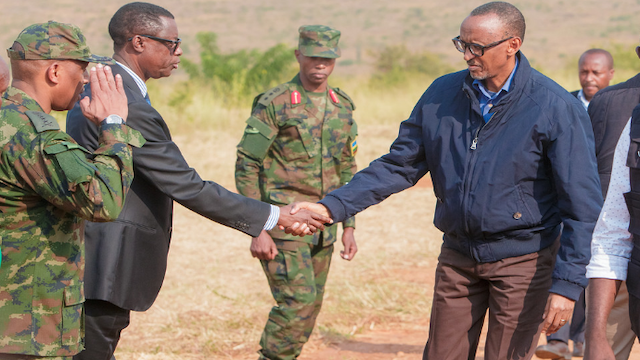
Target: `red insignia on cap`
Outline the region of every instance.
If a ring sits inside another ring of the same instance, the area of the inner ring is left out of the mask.
[[[292,92],[291,93],[291,104],[294,105],[300,104],[301,100],[301,96],[299,92],[295,90]]]
[[[329,94],[331,98],[334,103],[338,104],[340,103],[339,99],[335,93],[332,89],[329,89]]]

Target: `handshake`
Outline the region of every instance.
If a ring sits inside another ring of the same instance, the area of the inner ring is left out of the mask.
[[[280,216],[278,220],[278,224],[279,228],[289,234],[300,236],[311,235],[319,230],[324,230],[325,224],[332,224],[333,222],[329,210],[323,205],[318,203],[302,202],[296,202],[280,208]]]

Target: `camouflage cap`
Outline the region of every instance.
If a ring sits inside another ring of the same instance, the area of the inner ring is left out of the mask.
[[[338,46],[339,39],[341,34],[340,31],[331,28],[327,26],[319,25],[304,25],[299,28],[300,37],[298,50],[305,56],[312,57],[337,58],[341,56],[341,52]]]
[[[51,59],[68,60],[76,60],[88,62],[93,62],[105,64],[113,64],[114,62],[111,58],[94,55],[92,54],[80,29],[75,25],[49,21],[50,22],[30,25],[19,34],[15,41],[21,45],[23,49],[18,49],[8,48],[7,52],[10,59],[23,60],[47,60]]]

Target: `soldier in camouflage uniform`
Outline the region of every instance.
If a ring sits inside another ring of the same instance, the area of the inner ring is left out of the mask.
[[[88,79],[86,69],[89,62],[110,63],[111,59],[92,55],[80,30],[73,25],[50,22],[30,26],[23,30],[8,51],[14,78],[12,85],[3,96],[0,112],[0,243],[2,259],[0,274],[0,359],[69,359],[83,348],[83,291],[84,247],[81,226],[81,220],[110,221],[118,216],[133,177],[131,145],[141,145],[145,142],[139,133],[125,125],[122,117],[127,117],[127,103],[121,79],[114,80],[109,68],[101,65],[91,70],[91,88],[95,96],[91,101],[87,98],[82,101],[86,115],[101,126],[101,147],[91,156],[60,129],[55,119],[48,114],[52,110],[65,110],[73,106]]]
[[[251,115],[238,149],[236,169],[236,184],[240,194],[277,205],[283,205],[302,200],[315,202],[323,198],[326,194],[348,182],[357,170],[355,162],[357,126],[351,115],[356,106],[341,89],[328,87],[327,81],[340,54],[338,43],[340,32],[325,26],[304,26],[300,28],[299,48],[295,52],[301,70],[292,80],[256,97]],[[276,229],[262,232],[257,238],[253,238],[251,248],[253,256],[260,259],[277,304],[271,311],[261,339],[260,359],[296,359],[310,336],[320,309],[337,231],[335,225],[301,240]],[[355,218],[344,221],[342,239],[345,249],[341,254],[344,259],[351,260],[357,251],[354,236]]]

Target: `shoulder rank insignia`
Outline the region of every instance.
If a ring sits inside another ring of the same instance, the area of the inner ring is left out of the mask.
[[[354,103],[352,100],[345,92],[338,88],[334,88],[335,93],[338,94],[347,100],[347,101],[351,106],[352,110],[355,110],[356,108]]]
[[[357,140],[354,139],[351,143],[350,145],[351,149],[351,155],[354,156],[356,155],[358,149]]]
[[[296,90],[295,90],[291,92],[291,104],[294,105],[300,104],[301,100],[301,93]]]
[[[274,88],[263,94],[258,103],[266,107],[267,106],[272,102],[274,98],[281,94],[287,89],[286,86],[281,85]]]
[[[340,102],[339,98],[333,90],[334,89],[329,89],[329,94],[331,98],[331,99],[335,104],[339,104]]]
[[[55,118],[50,115],[40,111],[29,110],[24,113],[30,119],[36,130],[39,133],[50,130],[59,130],[60,128]]]

